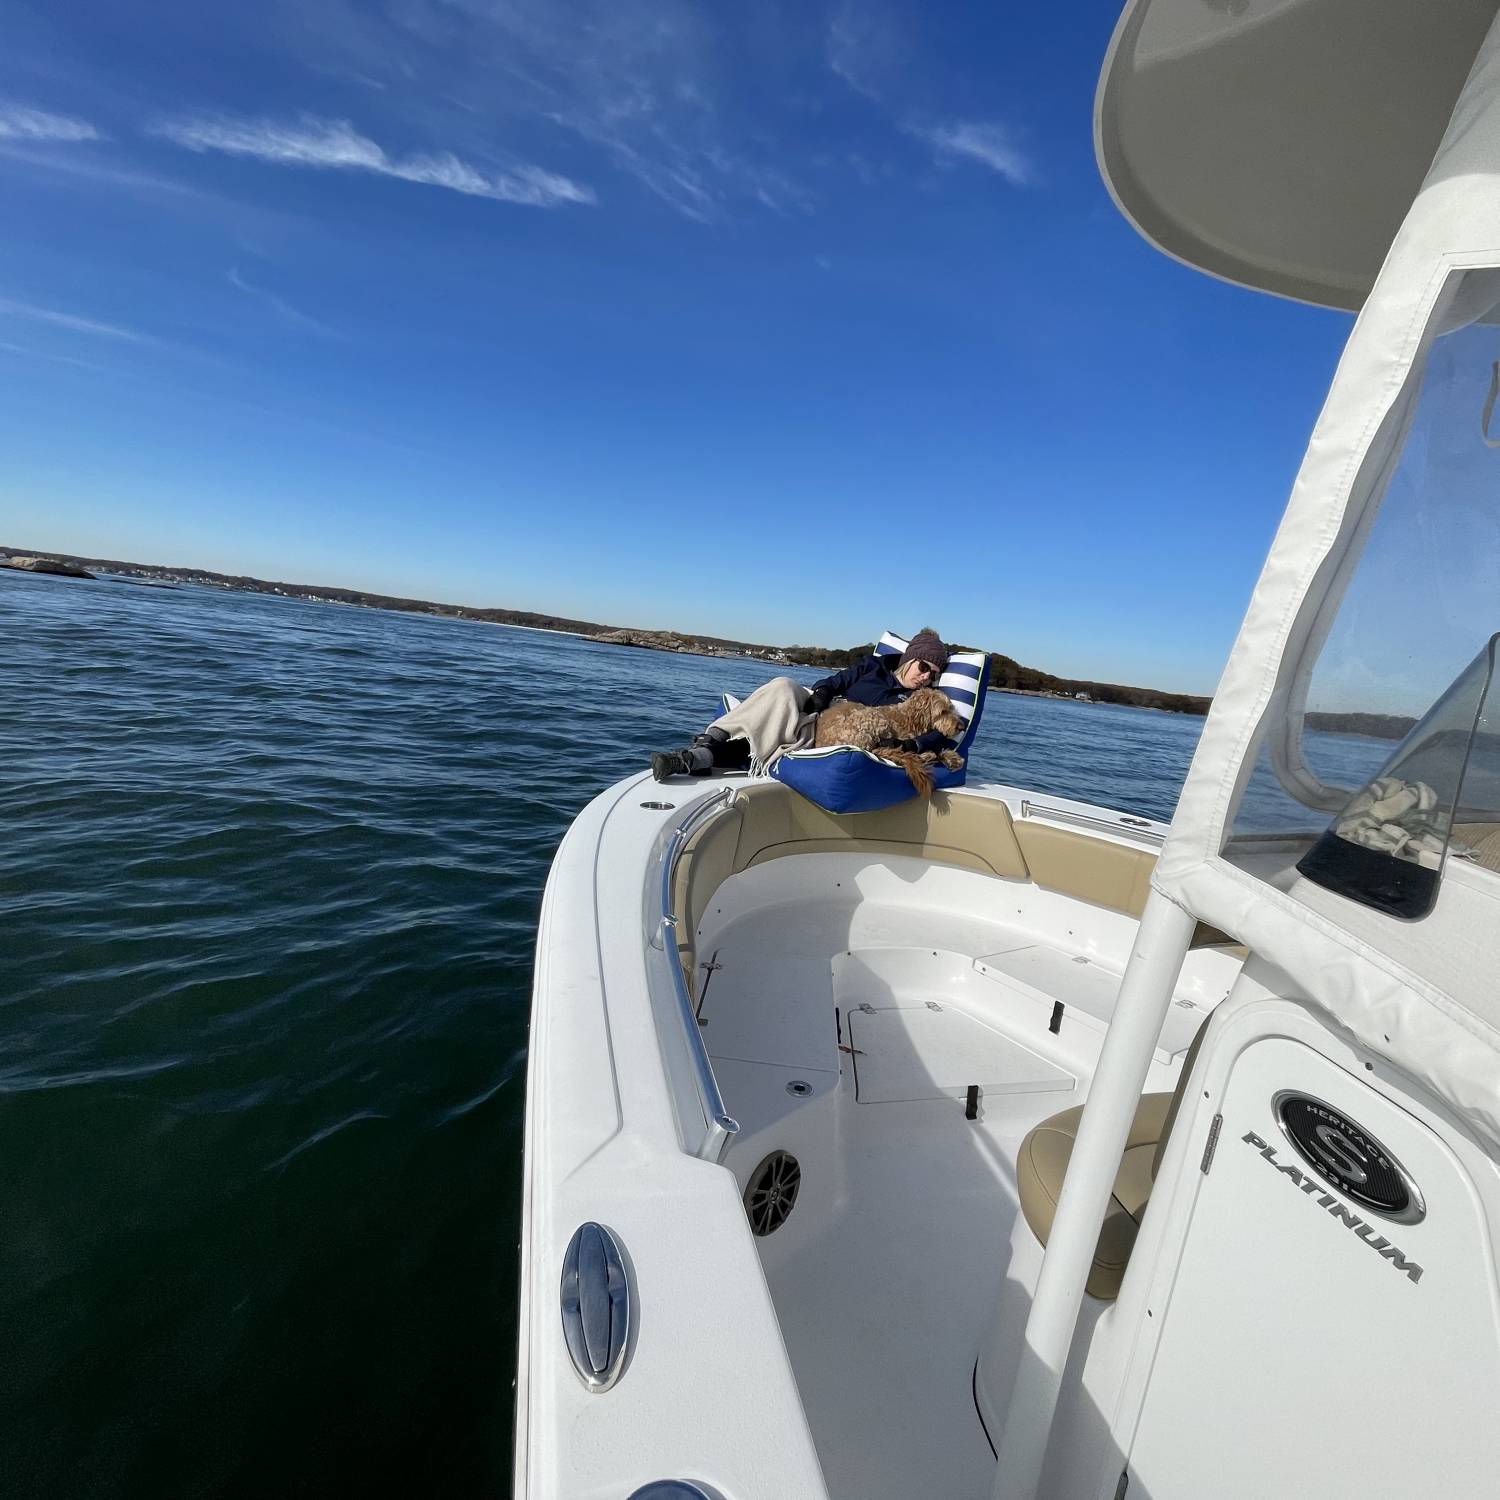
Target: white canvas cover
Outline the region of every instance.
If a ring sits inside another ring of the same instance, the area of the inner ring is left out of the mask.
[[[1500,1134],[1500,876],[1450,865],[1432,916],[1405,924],[1282,874],[1274,883],[1222,856],[1237,804],[1263,744],[1270,742],[1283,769],[1293,764],[1306,666],[1375,513],[1412,398],[1414,373],[1430,340],[1473,311],[1464,305],[1487,278],[1470,274],[1500,266],[1500,29],[1492,28],[1481,49],[1435,159],[1352,332],[1205,727],[1153,882],[1165,897],[1247,943],[1366,1046],[1427,1083],[1497,1146]],[[1474,504],[1497,505],[1492,491],[1474,497]]]

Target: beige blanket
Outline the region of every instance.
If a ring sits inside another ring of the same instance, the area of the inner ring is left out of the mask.
[[[786,676],[765,683],[749,695],[736,707],[714,721],[710,727],[721,729],[732,739],[746,739],[751,746],[751,769],[754,774],[764,774],[787,750],[809,748],[813,743],[817,715],[803,711],[802,706],[811,694],[809,689]]]

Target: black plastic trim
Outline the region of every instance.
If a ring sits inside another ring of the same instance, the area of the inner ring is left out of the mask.
[[[1330,830],[1324,833],[1297,865],[1298,871],[1315,883],[1335,893],[1392,916],[1411,921],[1426,916],[1435,905],[1439,883],[1439,872],[1394,856],[1351,843]]]

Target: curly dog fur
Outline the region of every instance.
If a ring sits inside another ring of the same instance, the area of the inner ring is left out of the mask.
[[[902,703],[878,707],[861,705],[840,700],[818,716],[814,742],[815,747],[845,745],[865,750],[903,768],[920,796],[929,797],[934,787],[929,766],[936,761],[953,770],[963,769],[964,759],[951,750],[918,753],[899,749],[899,743],[935,729],[950,739],[960,740],[967,728],[954,710],[950,698],[935,688],[923,688],[913,693]]]

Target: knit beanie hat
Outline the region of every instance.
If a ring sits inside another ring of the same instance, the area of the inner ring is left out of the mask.
[[[925,626],[912,639],[901,656],[897,665],[898,671],[911,661],[917,659],[930,663],[941,672],[948,664],[948,650],[934,630]]]

